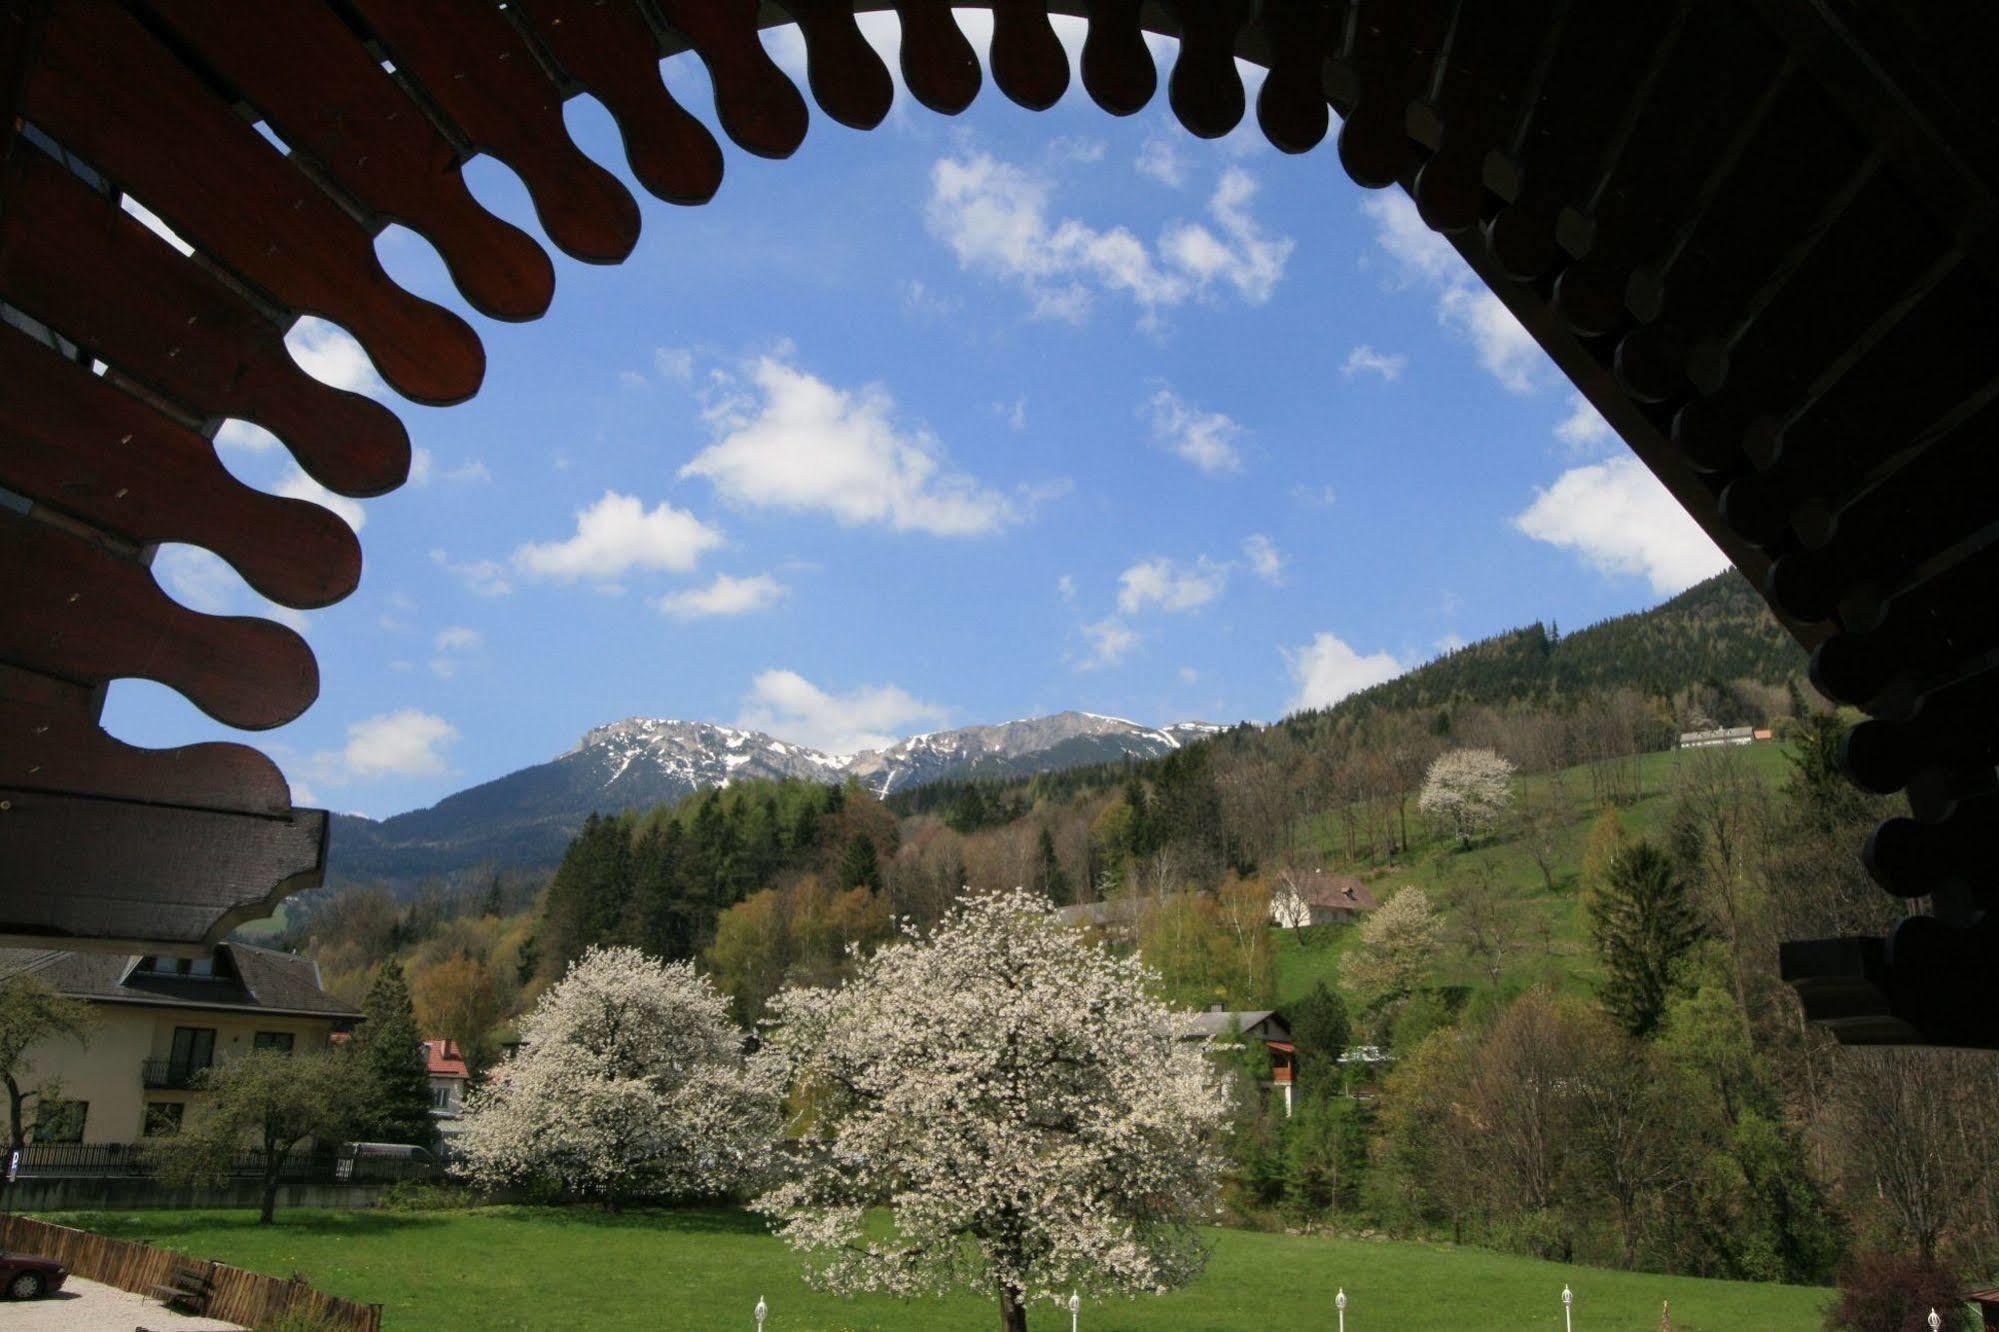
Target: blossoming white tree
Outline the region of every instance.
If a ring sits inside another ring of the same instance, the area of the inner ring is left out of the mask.
[[[1484,748],[1448,750],[1430,765],[1418,803],[1422,811],[1444,820],[1462,844],[1469,845],[1473,838],[1490,828],[1511,802],[1514,765],[1492,749]]]
[[[480,1184],[497,1185],[542,1181],[613,1204],[633,1198],[713,1193],[761,1182],[781,1123],[782,1069],[772,1061],[743,1058],[743,1034],[728,1020],[726,999],[687,963],[667,963],[623,947],[591,949],[545,994],[521,1025],[522,1049],[469,1098],[462,1144],[465,1173]]]
[[[1118,957],[1060,924],[1045,898],[1017,891],[966,900],[929,934],[880,949],[840,990],[788,990],[776,999],[770,1044],[792,1067],[802,1140],[793,1177],[756,1202],[794,1247],[820,1258],[812,1279],[838,1292],[934,1293],[955,1286],[994,1292],[1005,1332],[1025,1332],[1027,1301],[1081,1291],[1165,1291],[1193,1277],[1206,1260],[1193,1225],[1212,1209],[1228,1098],[1200,1043],[1176,1040],[1174,1012],[1149,996],[1142,961]],[[886,1212],[886,1228],[869,1223],[870,1208]]]

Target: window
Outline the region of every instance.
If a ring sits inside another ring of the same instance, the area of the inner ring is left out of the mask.
[[[451,1100],[451,1090],[449,1086],[432,1086],[432,1105],[434,1109],[449,1109]]]
[[[253,1049],[258,1050],[273,1050],[287,1054],[294,1052],[294,1033],[284,1032],[256,1032],[253,1038]]]
[[[145,1109],[143,1137],[166,1137],[178,1135],[181,1127],[185,1109],[184,1102],[148,1102]]]
[[[56,1143],[79,1143],[83,1140],[84,1128],[88,1110],[88,1101],[53,1100],[42,1102],[38,1107],[33,1133],[34,1141],[41,1144]]]
[[[211,1066],[213,1061],[216,1030],[209,1028],[176,1027],[173,1034],[170,1056],[170,1076],[177,1081],[182,1081]]]

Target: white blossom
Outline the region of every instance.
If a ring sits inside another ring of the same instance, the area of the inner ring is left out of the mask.
[[[1490,828],[1511,802],[1514,765],[1490,748],[1451,749],[1431,762],[1418,803],[1423,811],[1444,820],[1458,839],[1467,844],[1476,836]]]
[[[832,1291],[918,1294],[965,1286],[997,1295],[1006,1327],[1025,1328],[1025,1302],[1083,1292],[1161,1292],[1190,1280],[1206,1261],[1194,1222],[1212,1216],[1228,1097],[1201,1044],[1174,1038],[1183,1021],[1148,995],[1149,974],[1138,957],[1121,958],[1060,923],[1047,899],[1018,890],[966,900],[931,933],[882,948],[841,989],[789,989],[774,1002],[770,1044],[792,1067],[799,1163],[788,1181],[756,1202],[793,1246],[818,1258],[811,1279]]]
[[[468,1099],[463,1136],[464,1171],[473,1181],[492,1186],[538,1181],[554,1182],[571,1193],[608,1200],[713,1193],[762,1182],[780,1124],[781,1068],[770,1060],[745,1060],[742,1034],[728,1019],[727,1000],[687,962],[665,963],[632,948],[591,949],[544,995],[521,1025],[522,1048]]]

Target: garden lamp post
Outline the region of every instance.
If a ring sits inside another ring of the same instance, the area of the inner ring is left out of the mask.
[[[1345,1332],[1344,1316],[1348,1301],[1342,1286],[1336,1293],[1335,1303],[1338,1316],[1338,1332]]]
[[[1931,1332],[1938,1332],[1942,1324],[1942,1319],[1938,1312],[1932,1307],[1929,1312],[1926,1320]]]
[[[1564,1312],[1565,1332],[1573,1332],[1572,1317],[1573,1292],[1566,1283],[1561,1295]]]
[[[1072,1294],[1067,1302],[1067,1309],[1071,1313],[1072,1327],[1072,1332],[1077,1332],[1079,1321],[1079,1313],[1081,1305],[1079,1294],[1072,1291]]]
[[[769,1313],[769,1307],[761,1295],[754,1308],[753,1313],[758,1332],[761,1332]]]

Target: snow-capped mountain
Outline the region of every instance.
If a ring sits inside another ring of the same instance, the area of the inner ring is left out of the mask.
[[[1074,711],[996,725],[969,727],[916,736],[881,750],[848,757],[831,755],[759,732],[699,722],[637,717],[593,728],[571,749],[555,758],[450,796],[434,806],[379,821],[339,814],[334,817],[329,866],[335,878],[415,878],[487,863],[525,865],[553,864],[589,812],[614,813],[676,800],[694,791],[755,779],[857,780],[880,796],[947,778],[1008,777],[1122,759],[1155,757],[1224,729],[1211,723],[1183,722],[1156,729],[1125,720]]]
[[[884,750],[856,755],[844,768],[878,796],[948,778],[1016,776],[1130,757],[1151,758],[1170,752],[1185,743],[1223,729],[1210,723],[1188,722],[1155,729],[1117,718],[1070,711],[1054,715],[985,726],[974,726],[912,737]]]

